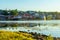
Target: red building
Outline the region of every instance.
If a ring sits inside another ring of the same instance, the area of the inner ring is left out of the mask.
[[[34,19],[34,16],[31,15],[27,13],[25,13],[25,15],[24,13],[22,17],[25,19]]]

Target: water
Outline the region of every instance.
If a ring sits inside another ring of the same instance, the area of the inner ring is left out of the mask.
[[[31,32],[35,32],[47,35],[51,35],[50,34],[54,37],[60,37],[60,20],[50,20],[46,21],[30,21],[32,22],[28,21],[22,21],[24,22],[20,21],[15,21],[18,23],[27,23],[25,22],[30,23],[41,23],[40,27],[39,25],[38,25],[34,27],[21,27],[13,28],[9,27],[5,28],[0,28],[0,30],[4,30],[11,31],[22,31]],[[7,23],[11,22],[9,21],[7,21]],[[2,21],[5,22],[6,22],[6,21]],[[0,22],[2,22],[1,20]],[[14,22],[13,20],[12,22]],[[29,30],[31,31],[28,31]]]

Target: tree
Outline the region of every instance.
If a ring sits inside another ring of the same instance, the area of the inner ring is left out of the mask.
[[[18,12],[16,8],[15,10],[11,10],[11,15],[15,15],[14,16],[18,15]]]
[[[52,15],[48,15],[47,18],[47,20],[52,20]]]
[[[3,10],[3,15],[8,15],[8,11],[7,10]]]

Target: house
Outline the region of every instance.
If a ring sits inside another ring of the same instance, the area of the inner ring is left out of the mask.
[[[56,17],[57,21],[58,20],[60,19],[60,14],[57,14]]]
[[[2,9],[1,11],[0,9],[0,15],[4,14],[3,13]]]
[[[3,10],[0,10],[0,20],[4,20],[8,19],[9,16],[7,15],[2,15],[4,14]]]
[[[6,20],[11,20],[15,17],[12,15],[6,15],[5,18],[6,16]]]
[[[26,11],[26,13],[32,14],[36,12],[37,11]]]
[[[26,12],[22,11],[17,12],[20,14],[17,15],[22,15]]]
[[[54,21],[56,19],[56,15],[53,15],[52,18]]]
[[[22,16],[20,15],[16,16],[14,16],[13,19],[17,20],[21,20],[22,18]]]
[[[6,17],[4,15],[0,15],[0,20],[6,20]]]
[[[37,13],[34,14],[35,17],[39,17],[39,14]]]
[[[13,17],[16,18],[21,19],[23,17],[20,15],[16,16]]]
[[[34,16],[31,15],[27,13],[25,13],[22,17],[25,19],[34,19]]]

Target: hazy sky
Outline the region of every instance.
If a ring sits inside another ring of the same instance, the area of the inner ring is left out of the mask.
[[[5,8],[9,9],[13,9],[26,10],[35,10],[48,11],[60,11],[60,0],[0,0],[0,9],[7,9]]]

